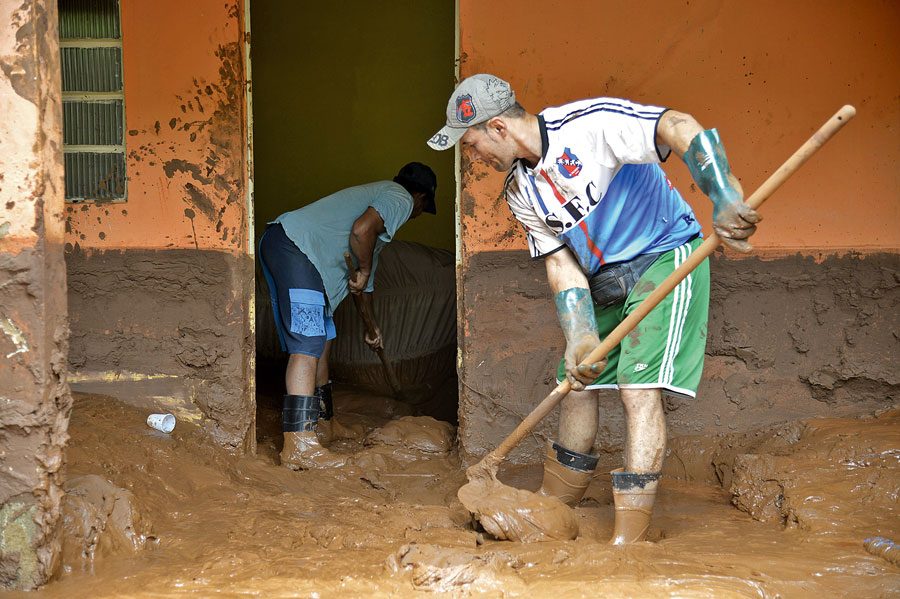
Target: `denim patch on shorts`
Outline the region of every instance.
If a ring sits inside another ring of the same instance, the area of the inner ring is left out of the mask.
[[[310,337],[317,337],[326,335],[326,328],[324,312],[325,302],[323,292],[306,289],[289,289],[291,312],[291,323],[290,328],[291,332]]]

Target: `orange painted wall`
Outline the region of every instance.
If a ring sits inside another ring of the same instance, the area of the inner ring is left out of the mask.
[[[609,95],[691,112],[706,128],[719,128],[733,169],[749,194],[845,102],[857,106],[858,116],[772,197],[762,210],[765,220],[754,240],[759,251],[820,253],[900,249],[900,107],[900,3],[891,0],[763,2],[724,2],[709,0],[646,3],[576,0],[554,4],[535,0],[500,1],[460,0],[461,76],[488,71],[511,81],[521,103],[530,111],[576,99]],[[499,195],[503,175],[463,163],[462,222],[464,255],[487,250],[525,248],[523,235]],[[685,164],[673,156],[664,167],[709,232],[711,211],[707,198],[694,189]]]
[[[242,2],[238,0],[152,0],[122,0],[123,57],[125,94],[128,195],[125,203],[68,204],[66,242],[85,248],[106,249],[131,248],[197,248],[246,253],[245,105],[243,86]]]

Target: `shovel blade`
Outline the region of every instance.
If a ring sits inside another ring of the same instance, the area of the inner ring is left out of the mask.
[[[488,533],[500,540],[508,540],[526,543],[553,540],[570,540],[577,537],[579,529],[574,510],[555,497],[541,495],[507,486],[492,478],[479,478],[462,486],[456,494],[464,507],[470,511]]]

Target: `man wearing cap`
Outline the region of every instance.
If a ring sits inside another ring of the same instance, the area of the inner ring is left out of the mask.
[[[567,346],[557,372],[557,380],[569,379],[573,391],[561,403],[558,440],[548,444],[541,493],[556,496],[573,506],[583,497],[599,458],[591,453],[598,428],[598,389],[617,389],[625,410],[627,430],[624,467],[611,472],[616,516],[613,544],[626,544],[646,538],[665,452],[666,428],[662,399],[664,394],[694,399],[704,360],[709,291],[709,264],[705,260],[600,363],[579,365],[609,332],[698,247],[702,233],[692,210],[658,166],[674,151],[687,165],[699,188],[712,200],[714,229],[727,247],[749,252],[748,239],[761,217],[743,202],[741,186],[730,170],[717,130],[705,130],[688,114],[614,98],[584,99],[530,115],[518,104],[508,83],[492,75],[479,74],[465,79],[452,94],[447,107],[447,124],[427,142],[432,149],[445,150],[458,142],[471,157],[507,173],[504,188],[510,209],[524,227],[531,256],[545,259],[547,274]]]
[[[425,212],[436,214],[435,200],[436,176],[428,166],[414,162],[405,165],[391,181],[381,181],[344,189],[297,210],[283,214],[270,223],[260,241],[260,262],[269,288],[276,328],[282,349],[290,354],[285,378],[286,390],[283,406],[284,447],[281,453],[282,465],[294,469],[341,466],[344,459],[321,446],[316,431],[330,441],[333,409],[328,368],[328,351],[336,333],[332,317],[335,309],[348,293],[360,294],[370,303],[379,253],[406,221]],[[365,341],[373,350],[384,346],[378,330],[374,338],[366,337]],[[344,252],[352,252],[358,268],[348,273]]]

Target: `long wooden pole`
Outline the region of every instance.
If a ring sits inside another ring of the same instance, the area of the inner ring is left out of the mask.
[[[362,294],[351,294],[354,302],[362,320],[368,336],[374,339],[377,327],[370,309],[370,304]],[[399,400],[406,401],[392,365],[387,359],[384,354],[383,348],[376,348],[374,351],[380,360],[388,383],[392,390],[394,397]],[[344,258],[349,272],[353,273],[356,269],[349,252],[344,252]]]
[[[672,291],[676,286],[720,245],[721,239],[713,232],[689,257],[686,261],[675,270],[584,359],[582,364],[592,364],[602,359],[631,332],[638,323]],[[770,176],[745,202],[751,207],[756,208],[764,202],[791,176],[857,113],[853,106],[845,105]],[[535,408],[497,448],[471,469],[476,469],[483,463],[485,467],[494,469],[521,441],[572,389],[567,379],[561,383]]]

